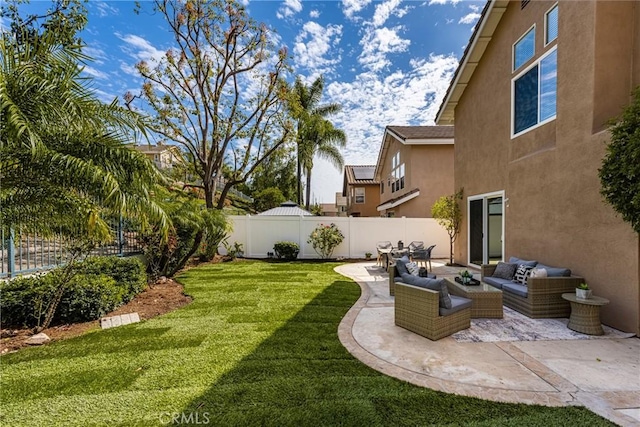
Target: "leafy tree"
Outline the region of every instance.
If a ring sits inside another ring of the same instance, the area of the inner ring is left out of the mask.
[[[75,34],[86,24],[86,10],[76,1],[61,0],[54,3],[54,8],[39,16],[21,17],[16,2],[11,2],[2,11],[2,16],[11,19],[10,31],[3,32],[0,41],[1,68],[0,75],[0,184],[0,224],[4,229],[20,227],[24,232],[37,231],[43,234],[61,233],[71,241],[67,248],[70,255],[57,283],[57,287],[40,330],[48,326],[73,275],[75,261],[88,254],[95,245],[112,239],[107,219],[119,215],[145,222],[150,219],[156,222],[161,233],[167,233],[168,223],[165,213],[148,197],[161,178],[152,163],[141,154],[126,146],[134,132],[145,129],[139,116],[113,103],[107,105],[97,100],[90,88],[90,81],[80,76],[84,63],[89,59],[81,53],[82,44]]]
[[[292,200],[296,199],[296,187],[295,158],[292,154],[290,145],[286,144],[274,152],[260,165],[247,183],[237,188],[247,194],[253,195],[269,188],[278,188],[282,194],[285,200]]]
[[[313,165],[313,160],[316,154],[328,160],[338,167],[342,168],[344,161],[338,148],[346,146],[346,136],[342,130],[335,128],[326,117],[341,110],[341,106],[335,103],[319,105],[324,87],[324,78],[320,76],[308,86],[298,77],[294,85],[294,95],[291,105],[292,114],[297,122],[297,168],[298,204],[302,206],[302,176],[303,170],[306,177],[306,209],[310,208],[310,194],[311,172]]]
[[[155,0],[154,7],[165,19],[174,38],[176,47],[168,50],[159,63],[152,65],[143,61],[136,66],[145,81],[142,92],[144,98],[155,113],[151,128],[164,137],[181,145],[188,151],[203,190],[207,208],[223,208],[227,194],[232,187],[246,181],[259,165],[291,137],[292,130],[284,106],[290,90],[282,77],[287,69],[287,53],[285,49],[275,50],[270,29],[266,25],[257,23],[248,16],[243,6],[234,0]],[[215,203],[216,185],[226,163],[229,168],[219,199]],[[129,106],[137,96],[129,93],[124,96]]]
[[[602,167],[598,170],[601,183],[601,193],[609,204],[622,216],[623,220],[629,222],[636,233],[640,233],[640,86],[634,90],[632,103],[623,111],[620,117],[612,120],[610,129],[611,140],[607,147],[607,152],[603,160]]]
[[[262,212],[267,210],[281,205],[286,200],[279,188],[271,187],[258,192],[253,195],[254,201],[254,205],[257,212]]]
[[[434,204],[431,211],[433,218],[437,220],[438,223],[446,229],[450,239],[450,259],[449,264],[453,265],[453,245],[459,234],[462,221],[462,213],[459,204],[463,197],[463,189],[461,189],[452,195],[440,197]]]
[[[81,9],[65,7],[76,2],[57,2],[55,11],[43,16],[44,22],[40,24],[39,17],[20,18],[16,9],[10,9],[12,31],[3,33],[0,42],[1,61],[0,96],[1,102],[0,125],[2,136],[0,140],[0,203],[2,207],[0,218],[4,226],[21,226],[42,232],[65,231],[74,236],[89,236],[92,240],[102,241],[110,239],[106,220],[116,214],[139,219],[151,218],[160,222],[163,230],[167,229],[166,217],[160,208],[148,199],[149,194],[161,177],[145,156],[125,146],[134,131],[145,131],[140,116],[118,106],[116,102],[107,105],[97,100],[90,88],[90,80],[79,76],[86,58],[72,33],[87,19],[75,15],[83,13]],[[70,22],[66,32],[60,28],[60,22]]]

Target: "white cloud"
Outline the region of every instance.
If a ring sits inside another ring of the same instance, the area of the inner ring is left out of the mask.
[[[302,10],[302,4],[300,0],[285,0],[283,4],[279,9],[276,15],[278,18],[282,19],[290,17],[298,13]]]
[[[429,5],[435,5],[433,4],[440,5],[444,5],[448,3],[455,5],[461,1],[462,0],[430,0],[429,3]]]
[[[331,117],[332,123],[346,132],[348,140],[347,146],[343,153],[346,164],[375,164],[386,125],[432,125],[458,63],[458,59],[452,55],[432,55],[427,58],[412,60],[407,71],[397,70],[385,76],[370,72],[361,73],[352,82],[332,82],[326,88],[326,102],[336,102],[343,106],[342,111]],[[342,188],[342,176],[333,166],[316,158],[312,178],[312,192],[322,202],[333,202],[335,192]]]
[[[407,50],[410,44],[410,40],[401,38],[398,34],[400,27],[393,28],[370,28],[365,31],[365,34],[360,43],[362,47],[362,52],[358,58],[358,62],[365,68],[374,71],[380,71],[390,64],[390,60],[386,58],[388,54],[393,53],[403,52]]]
[[[462,17],[458,22],[460,24],[473,24],[481,17],[480,13],[474,12],[472,12]]]
[[[166,52],[155,47],[147,40],[137,35],[130,34],[123,36],[116,34],[116,35],[127,44],[123,46],[122,50],[138,61],[146,61],[150,63],[157,63],[164,57]]]
[[[308,70],[311,78],[320,74],[332,73],[336,65],[340,63],[341,59],[340,53],[337,50],[342,34],[342,26],[329,24],[325,27],[313,21],[306,22],[301,31],[296,37],[293,50],[296,67],[301,67]]]
[[[376,6],[372,22],[375,27],[379,27],[383,25],[391,15],[396,7],[401,3],[401,0],[388,0],[388,1],[381,3]]]
[[[110,4],[107,2],[99,1],[97,2],[91,2],[91,4],[95,5],[97,8],[97,12],[100,17],[104,17],[112,15],[119,15],[120,11],[115,7],[114,7]]]
[[[315,9],[309,12],[309,17],[312,18],[316,19],[316,18],[320,17],[320,11]]]
[[[98,79],[109,79],[109,78],[108,74],[89,66],[84,66],[83,71],[84,73],[88,74],[88,75]]]
[[[354,15],[359,12],[367,6],[373,0],[342,0],[343,12],[346,17],[350,19],[354,19]]]

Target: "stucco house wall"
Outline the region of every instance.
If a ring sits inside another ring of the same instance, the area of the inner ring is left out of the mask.
[[[439,197],[452,194],[454,190],[454,178],[453,174],[454,162],[454,143],[438,143],[435,138],[431,143],[415,143],[410,140],[402,142],[386,132],[376,170],[384,190],[380,195],[380,205],[384,205],[389,202],[417,192],[417,196],[391,208],[383,209],[379,214],[386,217],[391,211],[395,217],[430,218],[432,206]],[[394,192],[391,191],[392,157],[399,151],[400,155],[400,163],[404,163],[405,169],[404,188]],[[426,130],[424,134],[428,134],[430,130]]]
[[[511,80],[518,72],[512,73],[512,46],[534,23],[537,29],[534,61],[555,45],[544,46],[544,15],[556,2],[531,1],[523,10],[518,2],[510,2],[467,86],[455,109],[455,188],[464,187],[464,198],[504,190],[504,259],[513,256],[536,260],[548,265],[570,267],[575,275],[583,276],[595,294],[609,299],[611,303],[602,309],[602,323],[627,331],[640,333],[640,245],[638,236],[602,199],[598,174],[608,138],[605,122],[620,113],[622,108],[629,103],[631,90],[638,84],[638,41],[640,5],[634,2],[603,2],[587,1],[559,3],[559,33],[557,41],[557,111],[555,120],[516,137],[511,138]],[[468,213],[466,198],[463,207],[463,226],[455,248],[456,262],[468,264]]]

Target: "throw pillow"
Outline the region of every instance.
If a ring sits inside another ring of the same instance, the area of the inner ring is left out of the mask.
[[[514,277],[513,282],[526,286],[527,284],[528,277],[529,277],[533,268],[532,266],[528,266],[523,264],[520,264],[517,269]]]
[[[498,263],[492,277],[500,278],[508,280],[513,280],[516,270],[518,266],[514,264],[502,262],[498,262]]]
[[[444,279],[433,279],[414,276],[410,274],[406,273],[402,275],[402,281],[407,284],[432,290],[439,291],[439,307],[450,309],[452,308],[452,303],[446,282]]]
[[[415,276],[418,276],[419,274],[420,268],[416,262],[410,262],[406,264],[406,267],[409,273]]]
[[[403,273],[408,273],[408,271],[405,264],[409,263],[409,259],[407,256],[403,256],[395,261],[395,263],[396,271],[397,275],[402,276]]]
[[[529,277],[534,278],[534,277],[539,278],[544,278],[548,277],[547,270],[543,268],[539,268],[537,267],[533,269],[532,269]]]

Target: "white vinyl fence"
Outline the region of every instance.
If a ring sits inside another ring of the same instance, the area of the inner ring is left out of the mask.
[[[412,241],[423,241],[426,247],[436,244],[432,252],[432,258],[449,258],[449,237],[445,229],[432,218],[382,218],[301,216],[297,217],[287,216],[229,216],[233,224],[233,231],[227,239],[229,244],[242,243],[245,257],[254,258],[267,258],[267,252],[274,252],[273,247],[277,241],[291,241],[297,243],[300,247],[298,258],[307,259],[320,258],[307,241],[310,234],[318,225],[335,223],[346,238],[334,251],[332,257],[355,258],[364,258],[366,252],[370,252],[376,258],[376,242],[381,241],[391,241],[395,247],[401,239],[406,247]],[[225,254],[225,249],[220,245],[219,252]]]

